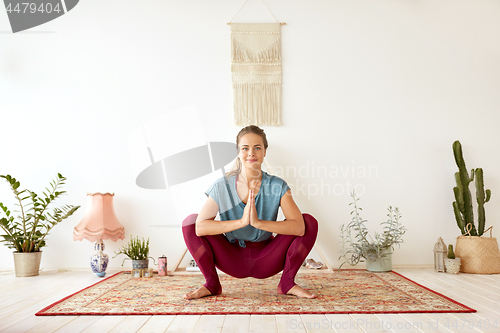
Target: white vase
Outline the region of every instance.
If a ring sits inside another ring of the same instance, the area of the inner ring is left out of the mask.
[[[108,255],[103,253],[103,250],[106,248],[102,239],[98,239],[95,244],[93,248],[97,251],[96,252],[91,258],[90,264],[92,271],[97,274],[96,275],[100,277],[104,277],[106,275],[106,271],[109,260],[109,259]]]
[[[461,262],[460,258],[450,259],[447,258],[443,261],[445,261],[445,265],[446,273],[457,274],[460,270]]]
[[[381,253],[383,256],[374,261],[375,260],[366,259],[366,268],[368,271],[375,272],[388,272],[392,270],[392,254],[391,249],[386,249],[381,251]]]
[[[39,270],[41,258],[42,250],[37,252],[14,252],[13,255],[14,255],[15,273],[16,277],[26,277],[39,275]]]

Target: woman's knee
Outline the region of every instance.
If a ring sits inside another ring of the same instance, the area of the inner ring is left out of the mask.
[[[182,223],[182,228],[187,227],[192,225],[194,228],[198,214],[191,214],[185,218]]]
[[[303,214],[303,217],[306,231],[304,232],[309,233],[317,234],[318,230],[318,223],[317,221],[312,215],[308,214]]]
[[[183,220],[182,225],[182,231],[185,241],[188,246],[189,249],[190,247],[189,243],[190,244],[196,244],[196,239],[199,239],[196,235],[196,224],[197,214],[191,214]]]

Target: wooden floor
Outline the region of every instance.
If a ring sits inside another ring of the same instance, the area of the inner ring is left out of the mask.
[[[262,333],[267,332],[432,332],[500,332],[500,275],[481,275],[436,273],[431,269],[395,269],[395,271],[423,285],[476,309],[478,313],[456,314],[404,314],[360,315],[200,315],[164,316],[47,316],[35,317],[36,312],[58,300],[98,281],[97,277],[88,271],[54,271],[42,272],[38,277],[16,278],[12,272],[0,272],[0,332],[68,332],[72,333],[83,332],[223,332],[231,333],[242,332]]]

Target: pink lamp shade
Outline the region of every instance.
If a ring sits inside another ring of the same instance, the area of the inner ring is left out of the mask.
[[[115,214],[113,206],[113,200],[114,194],[108,193],[87,193],[87,208],[84,216],[81,222],[74,228],[73,237],[74,240],[81,240],[85,238],[92,242],[101,239],[110,239],[114,241],[120,239],[124,239],[124,228],[118,220]]]

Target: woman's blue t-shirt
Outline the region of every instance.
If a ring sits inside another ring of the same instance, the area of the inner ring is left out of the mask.
[[[284,180],[276,176],[271,175],[263,171],[261,186],[255,198],[255,205],[258,217],[261,220],[276,221],[281,199],[290,188]],[[206,195],[214,199],[219,208],[220,219],[224,221],[241,219],[246,205],[240,199],[237,194],[236,187],[236,175],[229,177],[221,177],[206,191]],[[226,238],[232,243],[238,240],[241,247],[246,247],[245,241],[257,242],[266,240],[270,238],[272,233],[248,225],[244,227],[230,232],[225,233]]]

